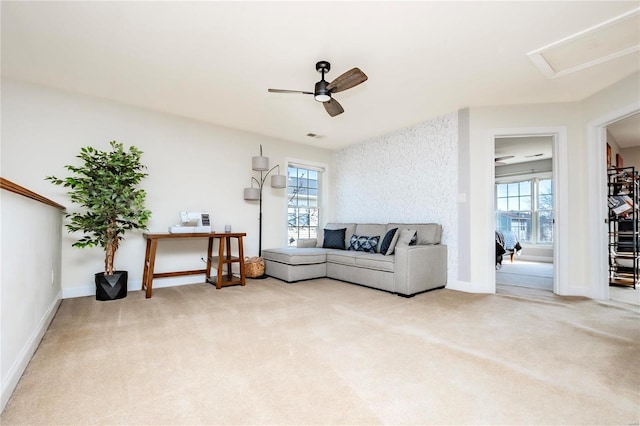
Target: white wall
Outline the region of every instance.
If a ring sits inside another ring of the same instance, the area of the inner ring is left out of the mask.
[[[600,299],[609,299],[608,272],[608,251],[607,247],[608,235],[606,196],[606,171],[604,166],[606,162],[606,126],[627,116],[640,111],[640,73],[635,73],[623,80],[595,94],[582,102],[583,117],[587,124],[583,129],[583,135],[588,153],[588,202],[587,209],[590,226],[586,233],[588,239],[591,255],[588,261],[591,292],[590,296]]]
[[[569,286],[572,294],[590,295],[590,270],[584,266],[591,261],[591,246],[589,213],[588,160],[587,127],[593,119],[638,101],[640,94],[638,87],[638,73],[615,85],[581,102],[473,108],[469,108],[469,142],[460,145],[459,149],[464,149],[469,159],[469,170],[460,170],[459,178],[463,185],[468,185],[469,191],[466,201],[461,207],[461,220],[462,226],[469,226],[471,231],[468,240],[471,257],[468,264],[461,264],[461,276],[468,276],[467,290],[471,291],[484,283],[493,273],[493,255],[491,247],[493,199],[487,182],[491,182],[493,173],[493,148],[492,131],[496,129],[544,127],[563,127],[567,129],[566,149],[570,160],[565,165],[570,191],[566,194],[569,211],[567,265],[571,282]]]
[[[153,213],[149,226],[150,232],[163,232],[178,221],[178,210],[206,210],[210,212],[215,230],[222,230],[225,224],[231,224],[234,231],[247,233],[244,255],[258,255],[258,204],[243,200],[243,188],[250,186],[252,156],[259,155],[259,144],[263,145],[264,155],[270,157],[272,165],[286,166],[284,158],[295,158],[331,165],[331,151],[300,144],[296,144],[183,118],[98,99],[8,80],[2,80],[2,176],[66,206],[70,210],[74,208],[64,190],[43,179],[48,175],[67,176],[65,165],[74,163],[81,147],[90,145],[100,149],[109,149],[109,140],[116,140],[128,146],[134,145],[143,151],[142,161],[148,168],[148,176],[141,185],[148,193],[147,206]],[[70,247],[76,238],[64,231],[62,245],[62,278],[63,298],[93,294],[93,275],[103,269],[103,252],[100,248],[82,249]],[[282,246],[286,241],[286,192],[282,189],[272,189],[267,183],[263,196],[263,248]],[[202,258],[206,253],[206,240],[159,243],[156,272],[203,268]],[[145,243],[140,232],[131,232],[116,255],[115,268],[129,271],[130,290],[140,289]],[[201,282],[201,277],[194,276],[154,280],[154,288],[186,282]]]
[[[457,280],[458,239],[457,210],[458,127],[457,114],[451,113],[408,128],[402,129],[337,151],[334,156],[336,185],[335,190],[335,202],[336,222],[386,223],[393,222],[420,223],[440,223],[443,227],[442,243],[448,246],[448,276],[450,280]]]
[[[61,255],[62,211],[55,208],[3,189],[0,193],[0,238],[1,242],[0,307],[0,367],[1,389],[0,411],[3,409],[37,347],[56,311],[61,298]]]
[[[494,165],[494,136],[497,129],[573,126],[577,126],[577,111],[570,104],[555,104],[551,105],[528,105],[469,108],[468,139],[459,147],[468,158],[468,170],[460,169],[460,185],[466,185],[468,189],[465,200],[460,206],[460,225],[470,228],[467,242],[470,255],[469,262],[461,265],[461,280],[467,282],[459,288],[469,291],[490,291],[488,283],[495,279],[495,256],[492,244],[495,225],[493,191]],[[577,133],[577,129],[568,131],[570,135]]]
[[[610,156],[611,154],[610,163],[611,167],[615,167],[617,166],[616,161],[616,157],[617,153],[622,155],[621,150],[617,141],[609,132],[607,129],[606,136],[607,144],[610,146],[611,150]]]
[[[637,171],[640,170],[640,147],[634,147],[630,148],[626,148],[621,150],[621,154],[623,158],[625,167],[635,167]]]

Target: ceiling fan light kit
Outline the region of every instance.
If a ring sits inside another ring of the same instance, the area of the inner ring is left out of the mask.
[[[314,87],[314,92],[278,89],[267,89],[271,93],[289,93],[312,94],[315,100],[323,104],[328,114],[333,117],[344,112],[344,110],[337,100],[332,98],[332,94],[357,86],[369,78],[358,68],[353,68],[337,77],[336,79],[329,83],[324,79],[325,73],[330,72],[331,66],[328,61],[320,61],[316,63],[316,70],[321,73],[321,80],[316,83]]]

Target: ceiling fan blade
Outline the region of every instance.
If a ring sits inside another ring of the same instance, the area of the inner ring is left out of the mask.
[[[328,100],[330,101],[324,102],[323,103],[325,109],[330,116],[333,117],[340,114],[344,112],[344,110],[337,100],[333,99]]]
[[[330,92],[335,93],[345,90],[349,89],[366,81],[368,78],[360,69],[356,67],[344,73],[338,77],[328,84],[327,88]]]
[[[309,94],[313,95],[314,94],[313,92],[303,91],[290,90],[278,89],[268,89],[268,92],[275,93],[294,93],[305,94]]]

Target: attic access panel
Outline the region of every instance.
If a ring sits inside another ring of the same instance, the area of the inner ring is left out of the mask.
[[[549,78],[554,78],[597,65],[623,56],[640,52],[640,7],[626,13],[546,46],[528,53],[527,55],[540,71]]]

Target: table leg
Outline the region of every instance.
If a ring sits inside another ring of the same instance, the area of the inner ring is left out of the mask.
[[[222,286],[223,275],[224,259],[224,247],[225,239],[221,237],[219,239],[218,262],[217,276],[216,289],[220,289]]]
[[[226,243],[226,248],[227,270],[227,277],[229,283],[233,280],[232,266],[231,259],[232,257],[231,252],[232,252],[231,245],[231,237],[225,237]]]
[[[149,268],[149,257],[150,253],[151,241],[152,240],[148,239],[146,241],[146,249],[144,261],[143,270],[142,285],[141,290],[145,290],[147,286],[147,280]]]
[[[245,266],[244,261],[243,242],[243,238],[244,237],[241,236],[237,237],[238,242],[239,254],[240,278],[242,287],[243,285],[244,287],[246,283],[245,276]]]
[[[154,274],[154,269],[156,253],[157,245],[157,239],[151,239],[150,249],[149,254],[149,264],[147,273],[146,292],[146,298],[151,298],[152,294],[152,285]]]
[[[214,237],[209,237],[208,240],[208,245],[207,256],[206,267],[205,282],[209,281],[210,277],[212,251],[213,247]]]

